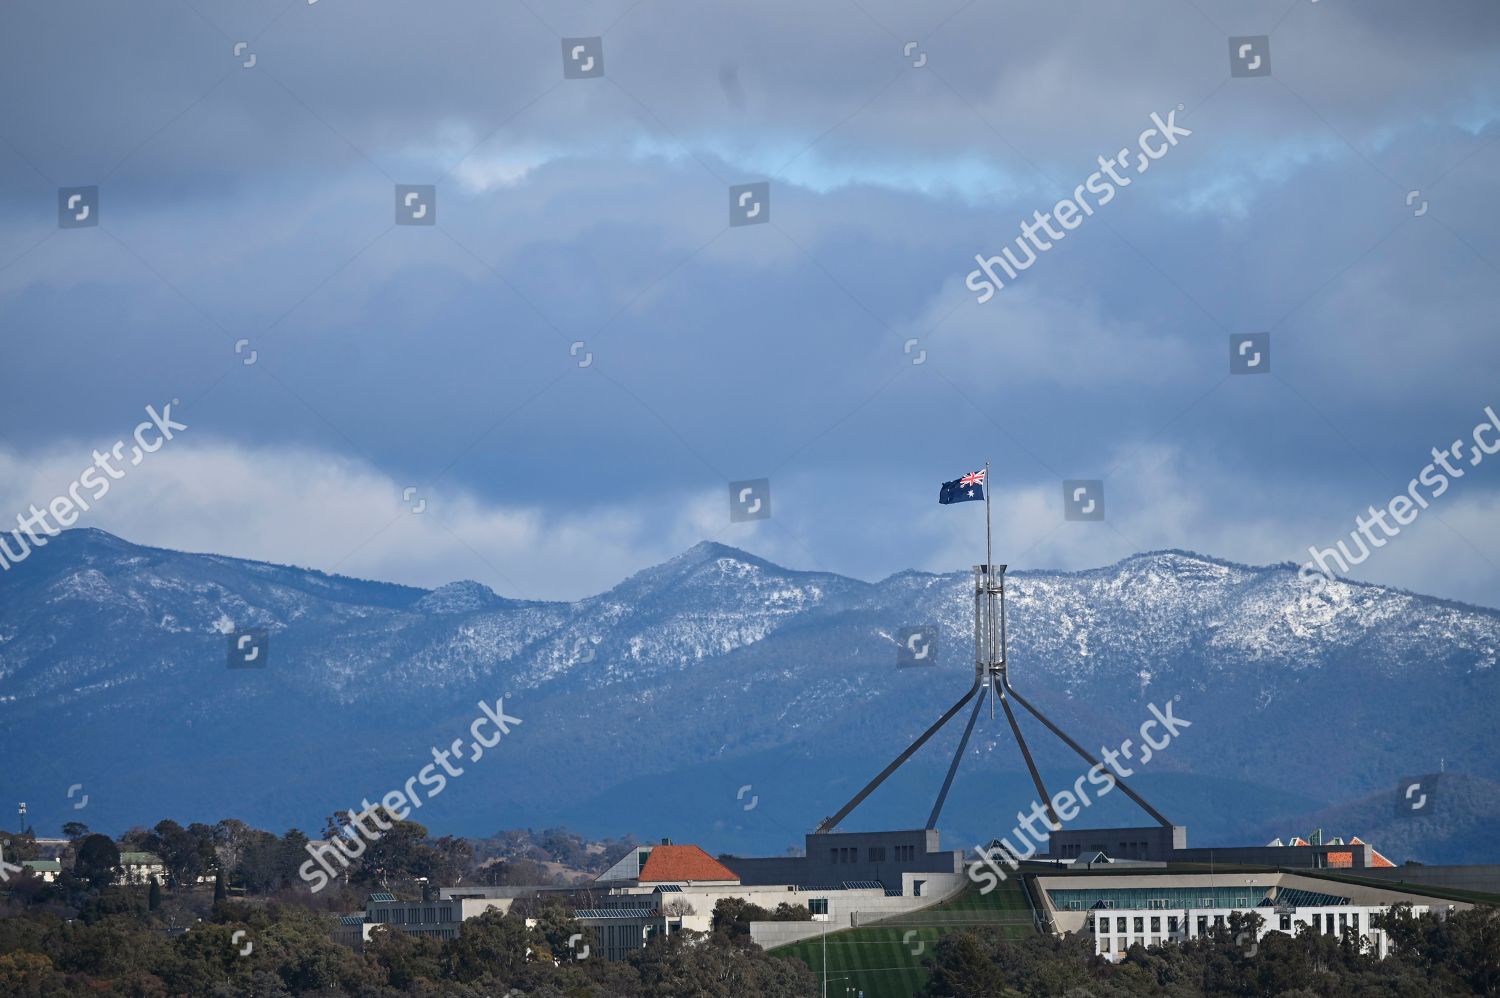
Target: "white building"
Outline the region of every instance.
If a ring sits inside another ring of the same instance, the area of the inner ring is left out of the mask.
[[[166,873],[164,862],[156,854],[148,852],[120,852],[119,872],[116,881],[120,885],[147,885],[153,880],[162,883]]]
[[[1381,959],[1389,952],[1386,934],[1373,926],[1373,919],[1400,902],[1412,903],[1414,912],[1432,911],[1442,916],[1457,908],[1470,908],[1438,898],[1283,872],[1258,873],[1182,874],[1141,871],[1137,873],[1076,872],[1035,877],[1045,917],[1058,933],[1086,932],[1093,938],[1095,953],[1115,962],[1121,960],[1132,945],[1151,946],[1188,940],[1230,930],[1232,914],[1259,916],[1260,923],[1253,933],[1241,927],[1237,941],[1248,950],[1273,931],[1295,936],[1306,925],[1313,931],[1339,937],[1348,931],[1363,939],[1368,950]]]
[[[61,877],[61,863],[57,860],[51,859],[49,860],[30,860],[22,861],[19,865],[41,878],[44,882],[51,883],[55,882]]]

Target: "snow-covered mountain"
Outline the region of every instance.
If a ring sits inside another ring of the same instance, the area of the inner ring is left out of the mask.
[[[507,599],[472,581],[428,591],[261,563],[140,547],[96,530],[66,531],[0,578],[0,778],[42,829],[76,818],[106,829],[169,815],[192,821],[234,816],[267,826],[317,826],[323,815],[401,786],[499,697],[523,723],[416,816],[437,829],[474,832],[566,821],[582,830],[698,838],[712,850],[781,850],[835,809],[967,689],[972,676],[972,584],[968,574],[901,573],[876,583],[783,568],[731,547],[705,543],[576,604]],[[1085,743],[1116,746],[1168,698],[1193,725],[1132,782],[1201,843],[1233,842],[1274,821],[1393,791],[1399,777],[1439,768],[1496,779],[1494,715],[1500,612],[1367,585],[1336,583],[1315,595],[1288,565],[1250,568],[1180,551],[1147,553],[1086,573],[1014,572],[1008,581],[1011,663],[1015,685]],[[941,827],[965,838],[1004,833],[1032,798],[1006,724],[985,714]],[[846,828],[921,824],[958,733],[954,725],[846,823]],[[1032,723],[1023,721],[1050,780],[1069,785],[1086,767]],[[896,637],[904,627],[937,627],[936,665],[898,669]],[[254,627],[270,634],[263,668],[228,668],[229,634]],[[1081,823],[1134,822],[1140,817],[1116,801],[1085,813]],[[67,789],[82,783],[90,804],[76,813]]]

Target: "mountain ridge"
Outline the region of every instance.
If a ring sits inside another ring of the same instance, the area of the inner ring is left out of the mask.
[[[303,823],[404,773],[444,733],[502,695],[530,720],[507,745],[506,779],[446,801],[431,821],[483,830],[566,818],[588,832],[646,832],[660,821],[745,850],[799,844],[800,831],[833,810],[949,705],[972,681],[970,573],[899,572],[874,582],[784,567],[725,544],[704,541],[597,594],[573,602],[512,599],[470,580],[427,590],[253,561],[139,546],[101,531],[68,531],[0,578],[0,753],[16,764],[15,789],[43,802],[94,773],[99,820],[144,821],[169,813]],[[1481,711],[1494,698],[1500,612],[1367,584],[1336,582],[1314,595],[1290,566],[1248,566],[1172,548],[1073,573],[1030,568],[1008,576],[1012,674],[1018,688],[1075,735],[1120,740],[1163,697],[1182,696],[1182,711],[1201,725],[1137,781],[1169,815],[1218,838],[1382,793],[1426,757],[1493,779],[1494,737]],[[1008,730],[982,725],[944,825],[957,834],[982,834],[1030,798]],[[855,818],[913,823],[931,790],[919,776],[878,793]],[[270,632],[265,668],[229,669],[227,633],[252,626]],[[904,626],[933,629],[934,665],[898,668],[895,636]],[[684,802],[708,789],[682,783],[702,772],[733,784],[710,816]],[[1078,760],[1035,731],[1039,763],[1069,784]],[[948,732],[912,760],[913,773],[946,768]],[[748,817],[732,796],[745,782],[774,787]],[[624,787],[650,820],[619,813]]]

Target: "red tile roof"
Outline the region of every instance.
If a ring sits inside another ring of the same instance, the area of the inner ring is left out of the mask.
[[[1396,865],[1371,846],[1372,858],[1371,866],[1377,868],[1390,868]],[[1364,845],[1361,839],[1356,836],[1350,839],[1351,845]]]
[[[661,845],[653,848],[639,877],[639,882],[730,881],[738,883],[739,878],[736,873],[716,860],[696,845]]]

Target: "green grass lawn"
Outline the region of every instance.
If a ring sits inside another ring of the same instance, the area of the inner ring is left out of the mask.
[[[776,949],[776,954],[794,956],[808,965],[822,980],[825,946],[830,998],[849,998],[862,992],[865,998],[910,998],[922,990],[929,978],[923,963],[943,934],[963,928],[985,927],[998,928],[1011,937],[1034,933],[1031,912],[1018,879],[1006,881],[986,896],[971,888],[955,898],[921,911],[858,928],[839,931]]]

